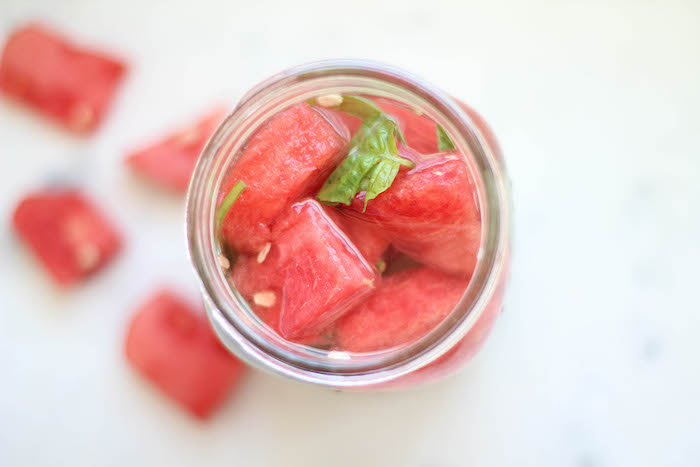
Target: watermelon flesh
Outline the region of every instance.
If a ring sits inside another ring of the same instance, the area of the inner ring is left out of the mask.
[[[437,154],[419,164],[411,171],[403,171],[398,174],[391,187],[369,202],[364,213],[364,197],[362,193],[355,198],[351,206],[342,208],[344,212],[359,219],[370,219],[376,223],[395,248],[421,263],[455,274],[470,275],[476,264],[480,241],[480,212],[475,197],[475,191],[466,162],[461,157],[451,154]]]
[[[248,302],[251,308],[262,321],[279,334],[279,320],[281,309],[281,292],[284,278],[279,258],[279,251],[277,245],[271,245],[269,252],[262,262],[259,259],[258,255],[241,254],[236,260],[228,276],[229,281]],[[266,297],[265,304],[258,304],[255,299],[256,295]]]
[[[164,289],[155,293],[136,310],[130,324],[125,345],[125,353],[130,364],[161,390],[195,416],[202,419],[210,417],[239,383],[245,371],[245,365],[223,348],[214,334],[203,313],[169,290]]]
[[[95,205],[79,192],[62,190],[45,190],[27,195],[14,210],[13,223],[15,230],[33,251],[53,277],[61,285],[74,284],[99,270],[112,260],[121,248],[122,240],[116,230]]]
[[[239,180],[246,184],[246,188],[228,212],[222,224],[222,236],[224,242],[239,252],[256,253],[272,239],[271,224],[290,204],[303,197],[313,194],[344,156],[349,137],[347,130],[341,122],[336,121],[326,113],[303,103],[294,106],[276,115],[259,129],[242,151],[229,173],[219,196],[219,203]]]
[[[209,138],[223,118],[226,112],[222,109],[216,109],[189,126],[149,146],[132,153],[126,157],[126,164],[135,172],[166,188],[183,193],[187,190],[191,176],[197,161],[203,149]]]
[[[458,302],[466,288],[468,281],[427,267],[418,267],[404,270],[385,277],[374,293],[365,301],[350,311],[334,324],[338,348],[346,351],[359,352],[369,352],[387,349],[407,344],[425,335],[445,318]]]
[[[368,264],[359,251],[328,216],[321,205],[312,199],[293,204],[285,215],[278,220],[274,227],[275,240],[279,250],[280,265],[284,275],[282,291],[282,305],[279,328],[282,336],[293,338],[321,329],[359,302],[374,289],[377,277],[374,269]]]
[[[58,122],[68,129],[80,133],[93,132],[103,118],[120,82],[126,71],[126,65],[121,61],[101,53],[79,47],[44,26],[33,24],[21,28],[11,34],[6,43],[0,61],[0,91],[18,100]]]
[[[248,299],[263,321],[285,338],[293,340],[304,337],[318,335],[325,327],[363,299],[374,289],[377,278],[376,272],[319,203],[313,200],[305,200],[291,206],[274,225],[272,246],[261,264],[258,256],[242,256],[237,260],[231,273],[231,280],[243,296]],[[265,296],[255,295],[270,292]]]

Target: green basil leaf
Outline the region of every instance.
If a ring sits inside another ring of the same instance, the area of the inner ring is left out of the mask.
[[[387,159],[382,159],[379,163],[374,166],[366,178],[367,182],[365,190],[366,191],[363,212],[366,208],[368,201],[375,198],[381,193],[390,187],[399,171],[400,167],[399,163],[393,160]]]
[[[373,115],[374,114],[380,114],[384,112],[373,102],[369,99],[357,96],[343,95],[342,103],[336,107],[339,110],[364,120]]]
[[[353,96],[343,96],[343,101],[337,108],[350,114],[363,118],[363,123],[352,139],[347,157],[334,171],[325,182],[317,196],[320,201],[327,203],[342,203],[349,206],[354,198],[360,191],[365,191],[365,209],[367,201],[374,198],[391,186],[401,165],[411,168],[415,166],[413,162],[398,155],[396,136],[403,137],[395,120],[383,112],[372,102],[364,98]]]
[[[438,123],[437,128],[437,136],[438,148],[440,152],[454,150],[455,146],[447,134],[442,127]]]
[[[359,153],[355,153],[348,156],[334,171],[325,182],[322,187],[317,196],[320,201],[328,203],[342,203],[349,206],[359,190],[358,189],[366,175],[379,160],[380,156],[364,155]]]
[[[220,205],[217,209],[216,214],[216,220],[217,230],[218,232],[221,228],[222,223],[228,212],[231,207],[245,189],[246,185],[242,180],[238,180],[229,192],[225,197]]]
[[[373,102],[369,99],[357,96],[343,95],[343,100],[341,104],[335,108],[339,110],[364,120],[376,113],[383,114],[383,111]],[[407,146],[402,130],[394,118],[385,114],[389,119],[394,122],[396,134],[403,145]],[[404,162],[402,165],[406,165]]]

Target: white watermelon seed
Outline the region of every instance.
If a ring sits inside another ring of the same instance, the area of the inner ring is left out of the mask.
[[[327,95],[320,96],[316,98],[316,102],[321,106],[325,108],[336,107],[343,103],[343,98],[342,96],[338,94],[329,94]]]
[[[230,262],[227,257],[220,253],[217,258],[219,264],[221,268],[225,269],[229,269],[230,267]]]
[[[257,256],[257,262],[260,264],[264,262],[271,248],[271,243],[267,242],[262,248],[259,252]]]
[[[270,291],[264,291],[262,292],[258,292],[253,295],[253,300],[255,304],[260,306],[267,307],[271,307],[275,305],[276,301],[276,296],[274,292]]]

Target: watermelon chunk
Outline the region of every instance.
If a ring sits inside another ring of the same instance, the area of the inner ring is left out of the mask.
[[[13,218],[14,227],[20,236],[30,247],[59,284],[68,285],[88,276],[107,264],[119,250],[122,244],[119,234],[94,205],[78,192],[59,190],[46,190],[30,194],[21,201],[15,210]]]
[[[271,223],[295,200],[315,192],[342,157],[349,138],[346,128],[324,112],[303,103],[294,106],[278,114],[260,128],[243,150],[231,170],[220,194],[219,203],[239,180],[245,181],[246,188],[228,212],[222,224],[222,235],[225,242],[239,252],[256,253],[272,238]]]
[[[293,204],[275,225],[273,230],[274,244],[261,264],[256,256],[243,256],[238,259],[231,274],[231,279],[242,295],[247,298],[261,318],[284,338],[293,341],[303,337],[319,335],[326,326],[360,301],[372,291],[377,279],[376,272],[367,262],[359,251],[330,218],[322,206],[312,199]],[[263,295],[255,295],[267,292],[267,298]]]
[[[136,172],[167,188],[181,192],[186,192],[196,163],[206,143],[225,115],[225,109],[216,109],[197,121],[164,139],[127,156],[126,163]]]
[[[280,332],[283,337],[288,338],[304,335],[322,328],[340,316],[368,295],[375,288],[376,272],[366,261],[360,252],[329,217],[322,206],[314,200],[307,200],[295,204],[278,220],[274,227],[275,240],[279,250],[280,268],[284,273],[282,293],[282,309],[280,317]]]
[[[33,24],[21,28],[12,34],[5,45],[0,64],[0,91],[28,105],[73,131],[86,133],[94,130],[102,119],[126,70],[125,63],[104,54],[78,47],[56,33],[40,25]]]
[[[209,417],[240,381],[246,366],[226,351],[218,341],[202,313],[169,290],[163,290],[156,293],[137,309],[129,327],[125,348],[128,361],[141,373],[167,395],[176,401],[196,417],[204,419]]]
[[[338,348],[345,351],[362,352],[378,351],[395,347],[412,342],[422,337],[437,325],[450,313],[461,297],[468,283],[465,279],[453,276],[425,267],[419,267],[404,270],[386,277],[371,296],[336,322],[335,329]]]
[[[369,202],[363,214],[364,198],[362,193],[355,198],[351,206],[343,211],[362,219],[370,219],[377,223],[395,248],[421,263],[452,273],[469,276],[475,267],[480,243],[481,224],[479,207],[475,198],[474,186],[466,163],[461,157],[449,154],[438,154],[422,162],[413,171],[403,171],[398,174],[391,187]]]

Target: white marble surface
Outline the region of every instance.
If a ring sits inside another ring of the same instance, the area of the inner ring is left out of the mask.
[[[122,1],[118,2],[1,0],[0,37],[27,19],[41,18],[80,38],[119,51],[132,62],[132,70],[105,125],[93,139],[78,140],[0,99],[0,145],[4,169],[0,199],[0,466],[244,465],[249,466],[577,466],[700,466],[700,306],[698,278],[700,251],[700,4],[696,1],[527,1],[346,2],[336,6],[327,1]],[[330,392],[254,373],[211,423],[194,422],[130,371],[121,353],[128,310],[157,284],[171,283],[197,294],[185,255],[181,200],[133,179],[122,166],[123,153],[223,98],[232,103],[249,87],[272,73],[297,63],[326,57],[363,57],[390,62],[418,73],[477,107],[490,120],[501,140],[512,172],[516,207],[515,256],[507,307],[484,351],[456,377],[442,383],[401,393],[353,394]],[[67,177],[84,186],[108,208],[128,237],[125,253],[102,275],[68,293],[57,290],[8,229],[14,203],[25,191],[54,177]]]

